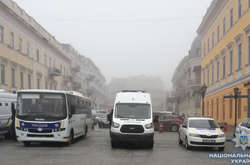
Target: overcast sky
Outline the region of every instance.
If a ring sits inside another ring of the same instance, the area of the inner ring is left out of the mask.
[[[165,82],[166,87],[169,88],[171,84],[171,78],[176,67],[182,58],[187,55],[192,42],[196,35],[196,31],[204,15],[212,0],[15,0],[23,9],[33,17],[49,32],[56,37],[56,39],[63,43],[69,43],[74,47],[82,54],[92,59],[100,69],[108,81],[113,77],[125,77],[143,74],[153,76],[160,76]]]

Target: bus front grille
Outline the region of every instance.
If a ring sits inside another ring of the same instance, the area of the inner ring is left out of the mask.
[[[44,137],[51,138],[55,136],[52,134],[27,134],[27,137]]]

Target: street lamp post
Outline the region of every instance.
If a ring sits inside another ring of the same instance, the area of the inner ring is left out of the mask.
[[[235,126],[235,130],[237,126],[237,115],[238,117],[237,112],[238,98],[248,98],[248,95],[239,95],[239,88],[234,88],[234,97],[233,95],[225,96],[223,97],[226,98],[231,98],[229,99],[234,98],[235,102],[235,124],[234,122]]]
[[[204,116],[205,115],[204,110],[205,106],[204,108],[204,100],[207,88],[207,86],[205,84],[201,87],[200,92],[202,99],[202,116]]]

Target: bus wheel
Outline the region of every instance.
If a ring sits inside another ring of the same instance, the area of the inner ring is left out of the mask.
[[[68,145],[73,144],[74,140],[74,131],[72,130],[70,134],[70,138],[68,142]]]
[[[85,130],[83,137],[84,138],[88,137],[87,136],[88,131],[88,127],[86,125]]]
[[[23,143],[25,147],[26,147],[30,146],[31,142],[27,141],[24,141]]]

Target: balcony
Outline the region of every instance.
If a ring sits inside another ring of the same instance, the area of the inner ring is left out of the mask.
[[[189,87],[200,87],[200,80],[198,79],[192,79],[188,80],[187,84],[188,84]]]
[[[68,83],[72,81],[73,80],[73,76],[69,75],[70,76],[63,76],[63,79],[64,83]]]
[[[73,73],[81,72],[80,71],[80,65],[76,64],[76,65],[71,67],[72,74]]]
[[[61,71],[58,69],[54,67],[53,68],[49,68],[48,73],[48,75],[52,77],[57,76],[61,76]]]

